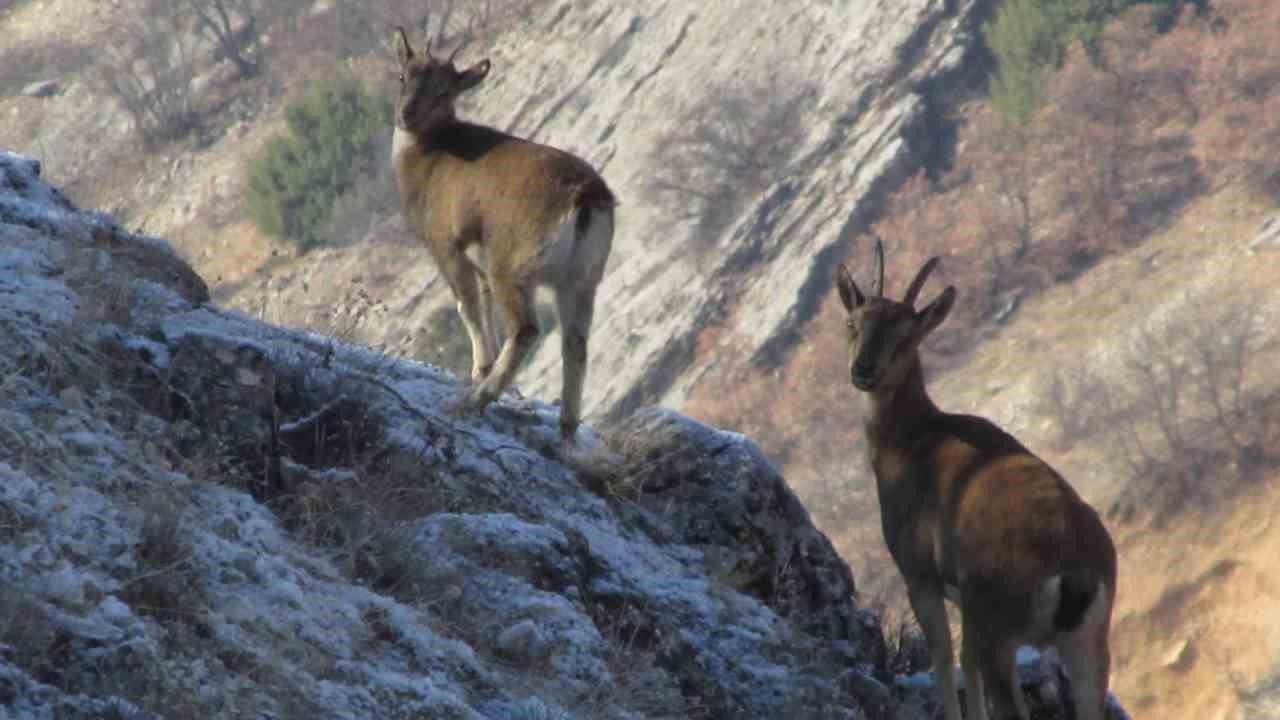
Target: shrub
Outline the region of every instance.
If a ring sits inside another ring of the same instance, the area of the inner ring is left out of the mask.
[[[200,126],[195,104],[193,80],[199,67],[200,45],[197,38],[186,31],[187,16],[177,6],[158,0],[148,0],[139,12],[123,14],[110,24],[109,33],[116,41],[105,44],[99,62],[91,68],[90,77],[97,87],[117,100],[133,120],[134,128],[145,144],[151,147],[183,137]]]
[[[1276,465],[1276,391],[1266,385],[1260,359],[1275,348],[1262,331],[1262,316],[1248,297],[1226,299],[1187,297],[1184,309],[1166,319],[1153,321],[1136,329],[1121,356],[1117,376],[1108,379],[1087,365],[1067,366],[1050,375],[1041,410],[1058,420],[1062,447],[1098,436],[1129,469],[1129,481],[1115,506],[1148,508],[1157,521],[1190,507],[1207,508],[1247,486],[1251,478],[1265,477]]]
[[[791,164],[806,130],[804,118],[817,93],[813,83],[799,76],[775,76],[709,93],[689,111],[686,121],[662,138],[658,145],[662,171],[650,188],[674,216],[697,220],[694,250],[700,256],[715,246],[719,236],[752,198],[792,172]]]
[[[992,77],[990,89],[993,106],[1001,113],[1019,122],[1024,121],[1039,104],[1044,72],[1059,62],[1066,40],[1062,19],[1040,0],[1012,0],[1004,5],[993,21],[983,28],[983,36],[997,60],[997,66]]]
[[[266,233],[288,239],[307,249],[323,244],[330,238],[329,228],[336,199],[373,174],[378,165],[379,140],[389,133],[391,122],[391,103],[371,95],[353,78],[340,78],[319,83],[286,109],[286,121],[290,135],[274,138],[250,167],[248,211],[258,227]]]
[[[1045,75],[1061,65],[1067,47],[1078,39],[1092,49],[1107,21],[1131,6],[1142,4],[1154,5],[1164,11],[1153,16],[1153,21],[1161,26],[1167,25],[1174,10],[1185,4],[1187,0],[1010,0],[1001,7],[994,20],[983,27],[983,36],[997,62],[990,83],[992,105],[1000,113],[1018,123],[1024,122],[1039,105]],[[1203,7],[1203,0],[1195,0],[1196,7]]]

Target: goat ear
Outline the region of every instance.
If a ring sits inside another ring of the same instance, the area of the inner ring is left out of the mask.
[[[407,64],[414,57],[414,53],[410,45],[404,28],[402,26],[397,28],[393,38],[393,43],[395,47],[398,60],[402,66]]]
[[[923,309],[917,313],[917,317],[922,321],[920,336],[926,335],[938,327],[948,316],[953,306],[957,294],[954,286],[947,286],[939,296]]]
[[[842,303],[848,312],[852,312],[855,308],[865,303],[865,298],[855,283],[847,266],[843,263],[837,269],[836,278],[837,290]]]
[[[491,66],[490,61],[486,58],[460,73],[457,83],[457,87],[459,92],[468,90],[474,87],[484,80],[488,73]]]

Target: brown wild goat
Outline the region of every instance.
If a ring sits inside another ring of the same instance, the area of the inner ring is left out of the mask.
[[[472,389],[467,404],[479,410],[500,395],[510,384],[539,335],[534,309],[534,292],[539,285],[553,288],[562,338],[563,383],[560,426],[563,437],[571,441],[578,427],[596,288],[601,280],[612,244],[615,198],[603,179],[588,163],[566,152],[457,119],[456,98],[483,82],[491,66],[487,59],[461,71],[455,67],[452,56],[445,60],[414,52],[402,27],[394,37],[400,66],[400,89],[394,117],[393,167],[408,227],[427,247],[452,290],[472,346]],[[492,306],[496,299],[506,337],[498,354],[499,339]]]
[[[985,696],[993,703],[997,720],[1027,719],[1027,707],[1015,676],[1015,652],[1021,645],[1056,647],[1070,677],[1078,719],[1103,720],[1109,679],[1109,626],[1116,588],[1116,553],[1111,539],[1097,514],[1057,472],[985,418],[942,412],[927,395],[919,355],[920,342],[946,319],[957,294],[952,286],[919,312],[913,305],[937,258],[930,259],[911,282],[902,303],[884,298],[884,248],[876,239],[877,279],[871,298],[863,295],[844,264],[839,269],[836,288],[847,311],[850,381],[870,399],[865,431],[872,469],[875,473],[885,542],[906,583],[910,603],[929,644],[946,720],[962,720],[954,675],[952,641],[943,597],[959,605],[963,631],[961,661],[966,681],[967,720],[987,719]]]

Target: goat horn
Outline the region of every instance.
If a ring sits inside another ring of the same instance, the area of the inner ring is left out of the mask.
[[[928,260],[920,270],[912,281],[907,291],[903,302],[909,307],[913,307],[919,293],[931,272],[935,269],[939,261],[939,257],[935,256]]]
[[[452,64],[455,58],[458,54],[463,48],[466,42],[462,42],[455,48],[447,59],[446,64]]]
[[[876,297],[883,297],[884,287],[884,253],[882,239],[878,236],[875,237],[875,249],[877,264],[877,279],[874,291]]]
[[[435,39],[430,32],[430,16],[423,18],[422,23],[421,31],[426,40],[424,50],[426,57],[430,59],[433,57],[431,51]]]

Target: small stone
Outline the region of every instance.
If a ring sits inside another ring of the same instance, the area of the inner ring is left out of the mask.
[[[503,630],[496,639],[496,648],[506,656],[513,659],[534,660],[546,655],[547,645],[543,634],[535,623],[530,620],[523,620]]]
[[[73,410],[84,410],[86,406],[84,394],[78,387],[71,386],[62,390],[59,394],[60,399],[66,408]]]
[[[1190,666],[1194,660],[1195,656],[1195,650],[1189,638],[1183,638],[1172,647],[1164,656],[1162,660],[1163,667],[1177,670],[1184,669]]]
[[[57,94],[61,91],[60,85],[55,80],[43,80],[30,83],[22,88],[21,95],[34,98],[44,98],[51,97]]]
[[[260,385],[262,382],[262,378],[261,374],[250,369],[241,367],[236,369],[236,376],[238,381],[242,386],[253,387]]]
[[[1251,252],[1261,249],[1280,247],[1280,215],[1275,215],[1263,222],[1259,229],[1258,233],[1249,243],[1248,248]]]

